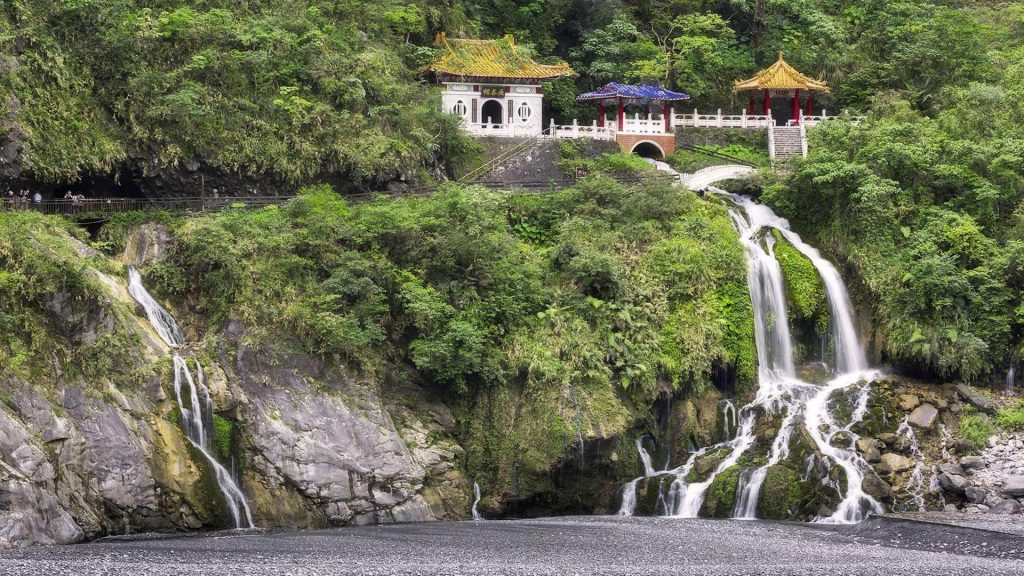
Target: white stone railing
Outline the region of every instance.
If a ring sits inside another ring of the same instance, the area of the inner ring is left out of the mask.
[[[666,130],[666,124],[664,119],[657,119],[648,114],[646,118],[641,118],[638,114],[634,114],[632,118],[626,117],[623,120],[623,129],[621,132],[627,134],[664,134],[670,132]]]
[[[862,116],[852,116],[844,115],[838,116],[834,115],[830,116],[827,114],[827,110],[822,110],[822,114],[818,115],[805,115],[801,110],[800,115],[800,124],[808,127],[812,127],[824,122],[831,120],[841,119],[849,121],[852,125],[857,125],[866,119]],[[794,125],[797,123],[793,120],[789,120],[786,125]]]
[[[595,120],[591,125],[580,125],[575,119],[572,125],[556,125],[552,119],[549,127],[547,137],[557,139],[577,139],[581,138],[599,140],[615,140],[615,130],[612,128],[598,126]]]
[[[539,127],[528,124],[514,123],[476,123],[464,122],[461,127],[468,133],[477,136],[518,137],[528,137],[538,134],[541,130]]]
[[[774,122],[770,116],[748,114],[745,109],[739,114],[723,114],[721,109],[711,114],[702,114],[695,108],[691,113],[681,114],[673,114],[673,120],[672,127],[685,127],[736,128],[747,128],[751,129],[767,127]]]

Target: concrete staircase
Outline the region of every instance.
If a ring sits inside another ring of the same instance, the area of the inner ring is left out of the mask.
[[[770,133],[773,140],[773,144],[772,148],[773,152],[772,159],[779,160],[785,161],[795,157],[800,157],[804,156],[803,147],[803,142],[804,134],[800,126],[776,126]]]

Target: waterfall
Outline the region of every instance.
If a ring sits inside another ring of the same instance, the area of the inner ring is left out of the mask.
[[[473,482],[473,486],[474,500],[472,504],[471,511],[473,521],[481,521],[486,519],[478,512],[478,505],[481,499],[481,491],[479,486],[477,482]]]
[[[656,474],[652,464],[652,460],[650,455],[642,445],[642,437],[638,437],[635,442],[636,447],[644,469],[644,477],[650,477]]]
[[[707,490],[718,474],[737,463],[754,442],[756,409],[760,408],[769,414],[786,412],[765,465],[741,473],[733,515],[738,518],[754,518],[761,489],[769,468],[788,457],[790,440],[801,418],[803,427],[824,459],[824,467],[839,466],[845,474],[845,487],[835,485],[843,499],[830,517],[818,519],[825,522],[847,523],[860,521],[870,512],[882,513],[882,506],[863,490],[861,485],[869,466],[854,448],[858,436],[850,430],[866,415],[870,381],[878,374],[868,369],[866,357],[857,337],[851,300],[838,270],[790,229],[788,221],[752,199],[709,187],[709,191],[727,198],[737,207],[730,213],[746,252],[748,285],[755,323],[758,387],[754,401],[739,409],[740,421],[734,439],[710,448],[730,451],[704,481],[686,485],[684,478],[690,469],[678,469],[672,491],[674,498],[673,514],[685,517],[697,517]],[[824,286],[831,314],[831,335],[834,352],[832,361],[833,379],[823,384],[806,382],[797,377],[794,364],[793,345],[787,315],[783,273],[774,253],[773,229],[814,265]],[[848,422],[837,422],[828,404],[832,395],[851,390],[856,390],[854,409]],[[833,438],[849,437],[848,446],[832,446]],[[655,163],[659,170],[674,172],[666,164]],[[813,460],[809,460],[807,475],[813,471]]]
[[[635,445],[643,467],[644,475],[636,478],[625,484],[620,490],[621,498],[621,504],[617,515],[628,516],[633,516],[636,505],[636,489],[640,481],[654,476],[660,473],[654,469],[651,456],[642,445],[643,435],[635,440]]]
[[[213,416],[211,396],[205,383],[203,370],[197,358],[191,358],[195,365],[195,376],[188,363],[177,351],[185,342],[184,334],[174,319],[148,292],[142,284],[141,275],[134,267],[128,267],[129,277],[128,293],[143,307],[151,324],[163,341],[173,349],[174,388],[176,400],[182,416],[182,423],[186,436],[190,442],[206,459],[214,472],[218,485],[236,528],[254,528],[251,512],[243,493],[235,480],[225,467],[219,463],[210,451],[209,442]]]
[[[910,443],[910,452],[914,460],[914,467],[907,481],[905,489],[909,495],[909,501],[904,505],[912,507],[921,512],[925,511],[925,501],[924,494],[925,488],[923,474],[923,456],[921,451],[914,431],[909,422],[909,417],[905,417],[897,430],[897,434],[902,435],[907,438]]]
[[[627,483],[621,488],[621,504],[617,515],[626,516],[631,516],[634,514],[636,505],[636,494],[637,484],[645,477],[639,477]]]
[[[1015,367],[1011,365],[1008,369],[1005,382],[1006,386],[1005,392],[1008,394],[1012,393],[1015,386]]]
[[[735,405],[728,399],[722,400],[723,412],[723,438],[727,438],[730,436],[731,430],[734,427],[738,424],[737,411]]]

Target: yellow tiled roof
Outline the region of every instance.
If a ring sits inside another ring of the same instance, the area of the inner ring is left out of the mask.
[[[448,39],[444,33],[438,35],[438,42],[445,51],[429,68],[435,73],[459,77],[472,77],[549,80],[569,75],[573,72],[568,64],[563,62],[556,65],[546,65],[538,64],[518,50],[513,37],[508,34],[501,40]]]
[[[762,89],[777,90],[788,90],[801,89],[811,91],[831,92],[826,82],[809,78],[796,70],[783,60],[783,52],[779,52],[778,61],[768,68],[757,73],[754,77],[747,80],[737,81],[734,86],[734,92],[741,91]]]

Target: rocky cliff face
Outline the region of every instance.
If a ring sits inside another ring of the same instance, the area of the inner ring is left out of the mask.
[[[214,351],[200,347],[213,402],[222,463],[236,470],[258,526],[300,528],[356,523],[422,521],[467,517],[471,487],[454,464],[463,450],[452,440],[453,416],[446,406],[432,401],[408,374],[390,374],[381,383],[366,375],[353,374],[336,361],[296,353],[283,341],[249,345],[243,325],[234,322],[225,330]],[[184,530],[226,526],[224,508],[208,465],[183,434],[166,349],[148,330],[140,312],[126,294],[124,279],[89,270],[107,292],[105,302],[85,308],[58,293],[52,299],[47,313],[83,342],[121,331],[134,335],[140,364],[122,379],[89,381],[72,376],[73,367],[57,366],[57,381],[4,375],[0,383],[0,544],[64,544],[109,534],[157,530]],[[133,233],[124,260],[139,266],[161,255],[167,231],[149,227]]]

